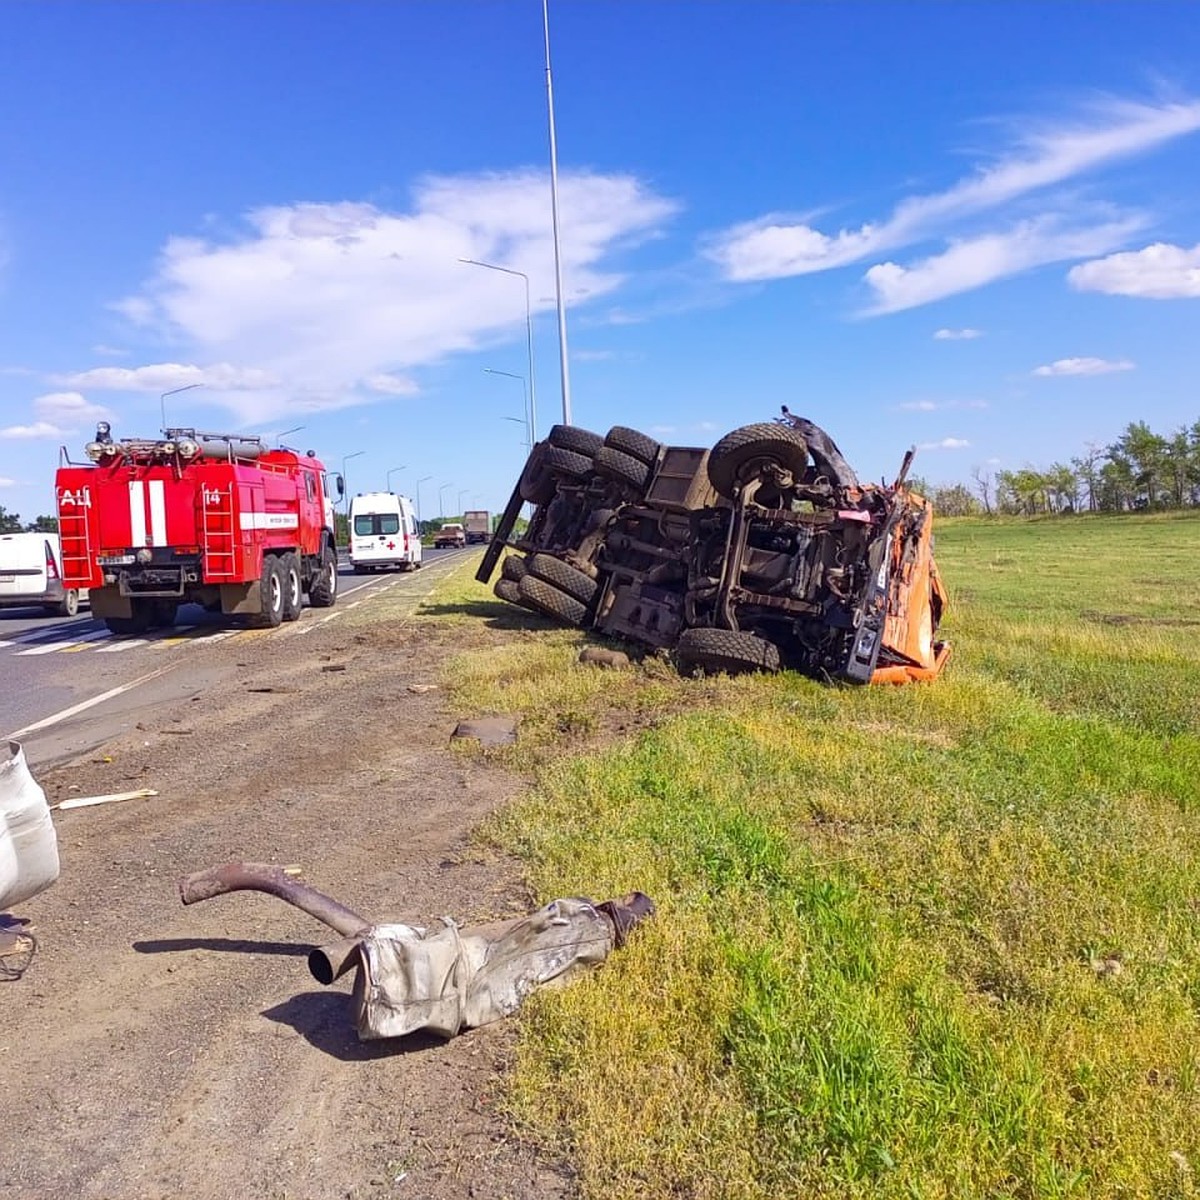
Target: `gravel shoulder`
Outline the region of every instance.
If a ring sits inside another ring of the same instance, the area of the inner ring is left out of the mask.
[[[278,654],[269,635],[218,646],[216,680],[198,695],[156,707],[130,732],[73,761],[37,774],[50,800],[152,786],[157,798],[55,814],[63,869],[58,884],[19,910],[34,923],[40,949],[24,978],[0,985],[0,1037],[6,1142],[0,1197],[182,1197],[214,1198],[523,1197],[546,1200],[573,1194],[570,1172],[523,1147],[494,1108],[513,1042],[512,1025],[500,1024],[453,1039],[359,1044],[350,1023],[347,980],[323,990],[309,976],[303,956],[329,932],[303,913],[272,898],[244,892],[184,908],[175,894],[179,876],[233,859],[300,864],[308,882],[369,917],[429,925],[445,914],[469,924],[515,915],[531,908],[516,864],[479,849],[471,835],[482,819],[524,786],[481,756],[451,750],[448,737],[463,712],[451,712],[435,684],[453,639],[426,637],[404,621],[429,584],[423,571],[336,621],[315,627]]]

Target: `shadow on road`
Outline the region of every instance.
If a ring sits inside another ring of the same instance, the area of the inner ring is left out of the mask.
[[[419,1032],[401,1038],[364,1042],[359,1040],[354,1028],[350,996],[342,992],[325,991],[302,993],[274,1007],[262,1011],[262,1015],[275,1022],[290,1026],[317,1049],[345,1062],[367,1061],[443,1047],[446,1039]]]
[[[224,938],[180,938],[142,941],[133,943],[133,949],[139,953],[148,954],[168,953],[190,950],[202,950],[267,955],[306,957],[311,950],[310,946],[293,943],[266,942]]]

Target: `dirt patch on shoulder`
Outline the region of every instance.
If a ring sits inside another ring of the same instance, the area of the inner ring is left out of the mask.
[[[322,990],[309,977],[303,956],[329,932],[297,910],[269,897],[239,893],[183,908],[175,892],[178,876],[232,859],[302,864],[307,881],[369,917],[429,925],[445,913],[470,924],[514,915],[531,907],[516,865],[479,850],[470,836],[481,820],[524,785],[487,758],[449,749],[456,720],[434,683],[452,640],[356,622],[319,627],[285,652],[268,637],[224,644],[224,681],[195,699],[158,710],[131,734],[39,777],[51,800],[153,786],[157,798],[56,814],[63,873],[57,886],[21,908],[35,921],[40,950],[22,981],[0,985],[0,1054],[5,1078],[6,1197],[340,1197],[564,1197],[574,1193],[570,1172],[521,1145],[496,1111],[497,1093],[513,1043],[513,1025],[499,1024],[444,1043],[430,1039],[362,1045],[352,1033],[346,983]]]

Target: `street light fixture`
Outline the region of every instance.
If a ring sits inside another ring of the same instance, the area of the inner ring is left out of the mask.
[[[390,479],[392,474],[407,469],[406,465],[401,465],[388,470],[386,474],[386,482],[385,486],[387,491],[391,492]]]
[[[534,443],[534,427],[530,417],[530,410],[528,393],[525,389],[525,378],[521,375],[489,368],[484,368],[484,373],[503,376],[521,381],[523,386],[523,395],[525,399],[526,426],[527,438],[530,449]]]
[[[439,498],[439,515],[444,521],[444,511],[443,492],[447,489],[453,486],[452,482],[442,484],[439,488],[438,496]]]
[[[420,489],[421,484],[433,478],[432,474],[428,476],[417,478],[415,486],[416,499],[416,511],[418,527],[423,531],[421,512]]]
[[[288,435],[302,430],[306,428],[305,424],[282,431],[277,437],[277,445],[282,445],[283,438]]]
[[[518,418],[509,416],[504,416],[500,419],[518,424],[525,427],[526,434],[528,435],[528,423],[527,419]],[[528,449],[532,449],[527,440],[520,443]]]
[[[531,440],[536,436],[536,390],[529,276],[525,273],[508,267],[473,259],[463,258],[459,262],[492,270],[519,277],[524,280],[526,312],[529,400]]]
[[[346,467],[346,463],[351,459],[365,454],[366,450],[361,450],[342,457],[342,470],[343,484],[345,491],[345,507],[348,516],[350,498],[350,492]]]
[[[198,382],[179,387],[165,392],[160,395],[160,410],[162,422],[161,432],[165,435],[167,430],[167,426],[165,412],[165,400],[167,397],[191,390],[203,387],[203,383]]]
[[[469,488],[465,489],[461,489],[458,493],[457,504],[459,511],[459,515],[463,515],[464,511],[463,506],[463,496],[468,494],[470,490]]]

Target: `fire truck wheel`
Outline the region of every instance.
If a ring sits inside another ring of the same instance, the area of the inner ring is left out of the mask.
[[[283,571],[279,558],[274,555],[265,555],[263,559],[263,569],[260,581],[260,590],[262,610],[254,619],[254,624],[259,627],[273,628],[280,624],[283,616],[285,584]]]
[[[170,599],[157,599],[150,601],[149,618],[150,627],[163,628],[171,628],[176,624],[178,609],[178,602]]]
[[[150,610],[144,601],[132,600],[131,605],[131,617],[105,617],[105,624],[111,633],[123,636],[137,635],[146,631],[150,624]]]
[[[336,554],[327,542],[322,550],[317,574],[309,587],[309,600],[312,607],[330,607],[335,603],[338,589],[337,562]]]
[[[756,671],[775,672],[780,669],[780,656],[778,648],[772,643],[747,632],[701,627],[685,629],[678,640],[676,654],[681,668],[687,671],[698,671],[709,674],[726,673],[731,675]]]
[[[283,606],[282,619],[289,622],[297,620],[301,614],[303,594],[300,572],[300,563],[297,555],[293,552],[289,552],[282,556],[281,565],[283,576]]]

